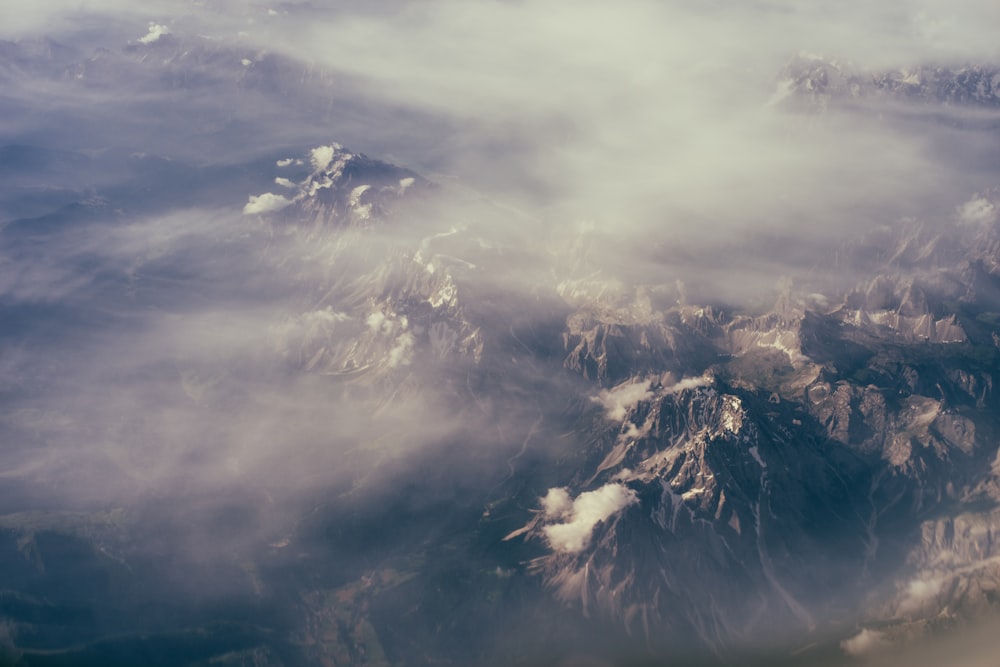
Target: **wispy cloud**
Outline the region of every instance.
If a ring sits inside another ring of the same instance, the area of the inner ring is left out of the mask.
[[[626,382],[607,390],[603,390],[593,399],[605,408],[605,415],[609,420],[618,421],[624,419],[628,411],[641,401],[651,398],[653,394],[648,382]]]

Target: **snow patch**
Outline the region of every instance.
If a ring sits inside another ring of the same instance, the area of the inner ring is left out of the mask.
[[[681,494],[681,498],[685,501],[690,501],[704,494],[707,490],[703,487],[697,487],[689,490]]]
[[[738,397],[726,394],[723,398],[723,408],[721,416],[721,421],[724,431],[733,434],[738,433],[743,424],[743,416],[742,403]]]
[[[443,284],[427,299],[431,306],[436,309],[444,305],[453,306],[457,304],[457,288],[450,275],[446,274]],[[433,274],[433,267],[429,271]],[[427,265],[431,267],[434,265]]]
[[[372,187],[366,184],[353,188],[349,196],[349,204],[357,217],[367,220],[371,216],[372,204],[360,205],[361,196]]]
[[[371,185],[364,184],[353,188],[349,196],[349,202],[352,207],[357,207],[360,203],[360,198],[365,192],[371,188]]]

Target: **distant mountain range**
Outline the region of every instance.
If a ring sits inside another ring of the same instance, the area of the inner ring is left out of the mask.
[[[782,92],[794,95],[797,99],[819,104],[849,102],[853,100],[893,99],[908,103],[996,108],[1000,105],[1000,68],[991,65],[972,63],[960,66],[950,66],[923,64],[895,71],[872,71],[850,64],[814,56],[800,56],[791,62],[781,74],[779,86]]]

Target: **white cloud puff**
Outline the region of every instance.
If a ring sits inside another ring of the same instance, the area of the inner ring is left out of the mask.
[[[619,421],[625,418],[627,411],[641,401],[649,398],[653,395],[648,383],[624,383],[607,390],[602,390],[594,400],[605,406],[606,416],[609,420]]]
[[[330,145],[316,147],[311,150],[310,158],[314,169],[318,171],[326,169],[333,160],[337,151],[342,147],[335,143]]]
[[[366,323],[371,331],[375,332],[392,333],[392,323],[382,311],[375,311],[368,316]]]
[[[569,493],[564,489],[551,489],[542,500],[546,518],[566,518],[564,522],[544,526],[543,532],[552,549],[566,553],[576,553],[584,549],[589,543],[593,531],[597,524],[607,519],[625,508],[638,502],[635,492],[622,484],[612,483],[595,490],[582,493],[570,504]]]
[[[566,488],[560,487],[554,487],[548,490],[547,495],[541,500],[546,519],[558,519],[567,515],[572,510],[573,502]]]
[[[853,657],[861,657],[882,650],[890,645],[883,634],[869,629],[864,629],[856,635],[839,643],[844,652]]]
[[[625,419],[629,410],[635,407],[639,402],[653,398],[654,393],[648,382],[626,382],[607,390],[603,390],[591,400],[604,406],[606,418],[613,421],[621,421]],[[697,376],[682,379],[664,390],[669,393],[677,393],[687,389],[691,389],[708,386],[713,382],[709,376]]]
[[[958,211],[959,219],[963,222],[971,224],[993,224],[997,219],[997,210],[995,205],[987,198],[978,196],[971,199],[960,206]]]
[[[158,24],[154,22],[150,22],[148,32],[145,36],[141,37],[138,41],[143,44],[150,44],[157,41],[162,36],[170,33],[169,29],[165,26]]]
[[[694,377],[689,377],[681,380],[668,388],[671,393],[678,393],[687,389],[693,389],[707,386],[711,384],[711,379],[706,376],[698,376]]]
[[[908,615],[917,613],[924,608],[940,593],[946,582],[943,578],[928,576],[918,577],[909,582],[906,589],[905,596],[899,605],[898,612],[903,615]]]
[[[292,200],[280,195],[272,193],[262,193],[264,194],[249,197],[248,203],[243,207],[243,213],[248,215],[272,212],[282,210],[291,204]]]
[[[415,343],[415,337],[411,334],[407,332],[402,334],[397,338],[394,346],[389,352],[387,363],[390,368],[395,368],[401,365],[409,365],[413,357],[413,350]]]

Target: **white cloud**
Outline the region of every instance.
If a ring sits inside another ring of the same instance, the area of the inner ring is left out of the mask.
[[[654,395],[649,382],[626,382],[606,390],[602,390],[597,397],[591,399],[604,406],[606,418],[613,421],[620,421],[624,419],[629,411],[642,401],[651,399]],[[707,376],[698,376],[685,378],[666,388],[666,392],[675,393],[682,391],[710,385],[713,381]]]
[[[243,214],[258,214],[272,212],[282,210],[291,204],[292,200],[280,195],[272,193],[264,193],[260,195],[251,195],[248,202],[243,209]]]
[[[342,147],[335,143],[330,145],[319,146],[311,150],[310,157],[314,169],[318,171],[326,169],[330,164],[335,156],[337,151]]]
[[[987,198],[980,196],[976,196],[971,199],[960,206],[958,210],[959,219],[963,222],[971,224],[982,224],[986,225],[994,223],[997,219],[997,210],[995,205]]]
[[[608,519],[625,508],[638,502],[635,492],[622,484],[612,483],[595,490],[582,493],[568,506],[569,496],[565,489],[551,489],[542,501],[547,517],[551,515],[568,518],[565,522],[548,525],[543,528],[543,532],[550,545],[554,550],[567,553],[577,553],[588,545],[593,531],[597,524]]]
[[[711,379],[706,376],[697,376],[693,377],[685,378],[670,386],[668,390],[673,393],[678,393],[685,390],[708,386],[712,383]]]
[[[920,611],[940,593],[945,583],[945,579],[932,576],[918,576],[909,582],[906,589],[905,595],[899,605],[898,613],[904,615],[914,614]]]
[[[169,29],[165,26],[154,22],[150,22],[148,32],[145,36],[141,37],[138,41],[143,44],[150,44],[159,40],[161,36],[170,34]]]
[[[276,177],[274,181],[277,185],[287,188],[292,189],[296,188],[296,184],[289,179],[282,177]]]
[[[398,337],[395,344],[388,354],[387,364],[391,369],[402,365],[409,365],[412,361],[415,338],[411,333],[405,332]]]
[[[653,395],[648,382],[622,383],[608,390],[603,390],[593,400],[604,406],[607,418],[616,421],[624,419],[628,411],[641,401],[649,398]]]
[[[284,159],[280,159],[275,162],[278,167],[286,167],[292,165],[296,160],[292,158],[286,158]]]
[[[842,650],[849,655],[855,657],[861,657],[884,649],[890,646],[890,644],[882,633],[867,629],[863,629],[856,635],[848,639],[842,641],[840,644]]]
[[[320,309],[304,313],[301,317],[303,321],[310,325],[322,323],[323,324],[329,324],[351,320],[351,317],[345,313],[333,310],[329,305],[324,309]]]
[[[382,311],[376,311],[367,316],[366,323],[372,332],[377,332],[390,333],[392,330],[392,323]]]
[[[549,519],[557,519],[561,518],[570,512],[573,506],[573,502],[567,489],[563,487],[554,487],[549,489],[548,493],[541,500],[545,517]]]

